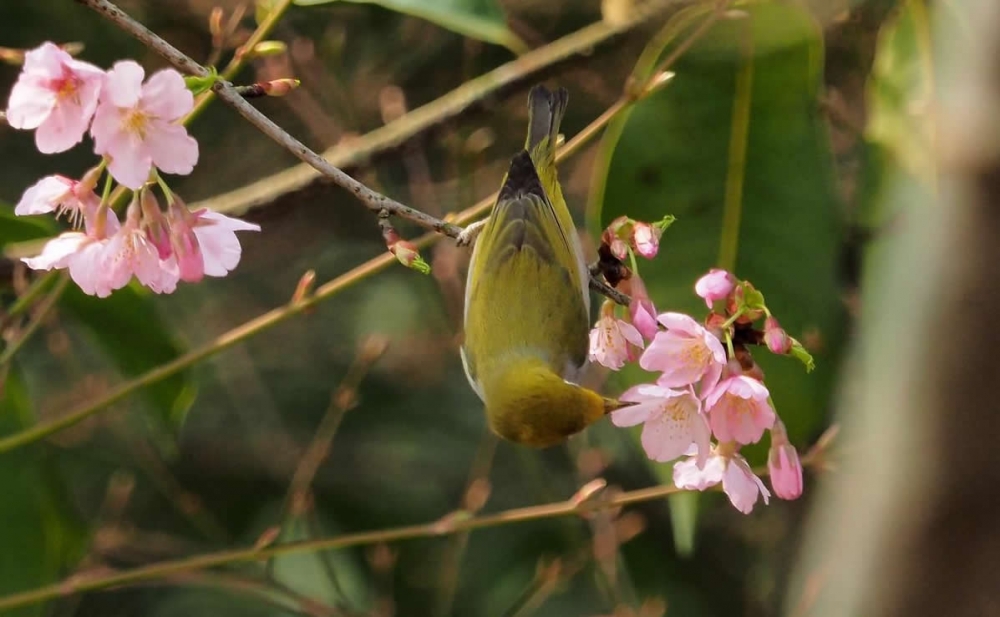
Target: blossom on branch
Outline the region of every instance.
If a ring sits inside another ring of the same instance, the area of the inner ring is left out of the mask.
[[[645,370],[662,372],[657,385],[672,388],[678,388],[699,383],[702,396],[718,382],[726,357],[725,351],[720,341],[692,318],[680,313],[669,312],[658,315],[658,321],[668,329],[657,334],[640,359],[639,364]]]
[[[723,490],[734,507],[744,514],[749,514],[757,502],[758,496],[762,496],[765,504],[769,502],[770,493],[760,479],[753,472],[746,460],[739,453],[726,454],[715,450],[700,467],[697,459],[693,457],[676,463],[673,468],[673,482],[678,488],[703,491],[722,482]]]
[[[643,384],[631,387],[619,398],[623,401],[638,403],[612,412],[611,419],[616,426],[632,426],[642,423],[641,443],[650,459],[661,462],[673,460],[685,454],[693,444],[698,447],[698,452],[708,453],[710,445],[710,430],[701,409],[701,403],[691,390],[675,390],[652,384]]]
[[[740,374],[730,376],[722,380],[717,386],[707,393],[705,403],[713,433],[720,442],[734,441],[743,445],[758,442],[765,431],[774,425],[776,415],[769,402],[769,392],[761,382],[745,375]]]
[[[139,189],[147,182],[154,166],[167,173],[186,174],[191,172],[198,159],[198,144],[177,121],[193,109],[193,96],[179,73],[171,68],[157,71],[143,84],[145,72],[135,61],[118,61],[107,74],[105,88],[95,114],[91,131],[95,144],[95,153],[109,157],[108,169],[116,181],[129,188]]]
[[[634,355],[630,346],[641,349],[644,344],[642,336],[635,326],[614,316],[613,305],[606,303],[606,310],[602,310],[602,316],[589,334],[589,355],[591,359],[613,370],[618,370]]]
[[[699,278],[695,285],[695,291],[697,295],[704,299],[708,308],[711,309],[715,301],[724,299],[732,293],[736,283],[736,279],[732,274],[725,270],[713,268],[706,274]]]
[[[6,115],[8,123],[15,129],[35,129],[35,143],[39,151],[46,154],[66,151],[81,141],[95,112],[105,79],[104,71],[88,63],[74,59],[69,53],[49,41],[26,53],[23,69],[10,94]]]

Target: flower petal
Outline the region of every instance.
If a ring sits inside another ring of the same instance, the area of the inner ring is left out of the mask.
[[[49,213],[55,210],[63,199],[67,198],[71,193],[73,184],[70,179],[57,175],[51,175],[43,178],[26,190],[15,208],[15,215],[29,215]]]
[[[180,118],[192,110],[194,103],[193,94],[187,87],[182,76],[175,69],[164,69],[154,73],[142,87],[142,92],[141,96],[143,109],[155,116],[169,122]]]

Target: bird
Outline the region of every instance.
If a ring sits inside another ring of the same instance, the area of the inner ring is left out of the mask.
[[[578,237],[557,177],[555,146],[569,97],[564,87],[551,91],[542,84],[531,88],[528,99],[529,122],[525,147],[512,158],[489,217],[466,228],[458,239],[460,245],[473,244],[465,291],[464,336],[460,354],[470,385],[484,403],[488,426],[499,437],[525,446],[546,447],[560,443],[611,412],[629,404],[603,396],[576,383],[587,363],[590,320],[589,274]]]

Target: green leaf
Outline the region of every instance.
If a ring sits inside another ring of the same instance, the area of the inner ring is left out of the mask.
[[[63,576],[82,554],[84,535],[82,526],[68,502],[62,482],[41,449],[31,448],[0,455],[0,483],[3,493],[0,506],[0,595],[6,595],[51,583]],[[31,426],[35,421],[24,382],[15,365],[5,377],[0,396],[0,435],[12,434]],[[44,605],[34,605],[4,613],[12,617],[25,617],[45,614]]]
[[[529,49],[526,43],[508,28],[501,4],[496,0],[342,0],[351,2],[376,4],[395,11],[412,15],[437,24],[445,28],[467,36],[506,47],[516,54],[525,53]],[[339,0],[295,0],[295,4],[302,6],[309,6],[331,3]]]
[[[822,39],[809,14],[789,4],[766,3],[744,5],[745,18],[721,21],[673,66],[676,76],[667,86],[633,106],[610,125],[600,147],[588,215],[594,234],[620,214],[651,221],[673,213],[678,219],[663,238],[659,257],[638,266],[658,310],[684,311],[698,318],[705,314],[705,304],[692,292],[695,281],[711,267],[723,267],[748,280],[767,297],[767,304],[789,333],[804,341],[819,341],[815,372],[807,376],[794,359],[774,356],[761,347],[753,354],[765,371],[773,399],[793,441],[801,446],[822,427],[837,363],[844,314],[836,277],[841,235],[833,162],[817,100],[822,87]],[[621,387],[652,378],[636,367],[618,374]],[[746,449],[752,460],[763,461],[764,444]],[[668,477],[669,466],[657,465],[660,477]]]
[[[135,377],[177,358],[186,350],[173,335],[168,325],[159,315],[153,298],[149,292],[133,283],[105,298],[86,295],[75,285],[68,287],[61,301],[61,308],[84,326],[93,340],[126,377]],[[184,370],[144,388],[142,392],[163,425],[174,431],[180,427],[196,395],[196,388],[190,370]]]

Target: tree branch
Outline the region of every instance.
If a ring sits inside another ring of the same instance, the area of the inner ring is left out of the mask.
[[[353,533],[327,538],[313,539],[263,547],[253,547],[209,553],[152,564],[110,574],[101,573],[89,576],[81,573],[60,582],[0,598],[0,611],[36,604],[67,595],[177,576],[179,574],[232,564],[266,560],[284,555],[333,550],[358,546],[423,538],[443,537],[463,532],[521,522],[591,513],[661,498],[684,491],[674,486],[660,485],[621,493],[612,497],[604,497],[605,493],[575,495],[566,501],[511,509],[491,514],[476,516],[464,511],[453,512],[433,522],[388,529]],[[835,429],[830,429],[802,459],[803,466],[822,470],[827,462],[828,448],[832,441],[831,434]],[[762,477],[768,475],[768,468],[756,468],[753,472]],[[709,490],[720,490],[719,485]]]
[[[244,99],[228,81],[219,81],[212,87],[217,96],[232,107],[249,122],[274,141],[338,185],[351,192],[371,210],[377,214],[384,210],[395,216],[411,221],[423,227],[454,238],[461,232],[461,228],[404,205],[371,189],[336,167],[285,131]],[[100,13],[141,42],[158,53],[179,70],[200,77],[209,76],[210,72],[185,54],[129,16],[108,0],[76,0]]]
[[[379,154],[399,148],[409,141],[475,108],[486,98],[498,96],[551,68],[574,57],[589,54],[595,47],[648,23],[654,17],[670,9],[678,9],[691,4],[691,0],[653,0],[638,5],[628,21],[613,24],[603,21],[592,24],[544,46],[540,47],[465,83],[446,94],[358,138],[335,145],[323,152],[323,157],[339,169],[350,169],[366,163]],[[289,193],[308,188],[321,176],[310,165],[300,164],[223,194],[215,196],[192,205],[238,216],[253,208],[269,204]]]

